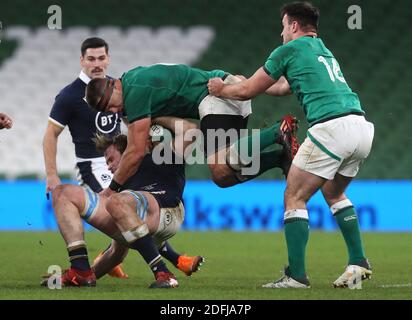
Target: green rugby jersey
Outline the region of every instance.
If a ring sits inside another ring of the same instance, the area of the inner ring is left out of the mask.
[[[188,118],[199,119],[199,114],[198,107],[201,102],[208,94],[207,84],[209,79],[215,77],[223,77],[226,73],[221,70],[205,71],[184,65],[155,64],[150,66],[141,67],[137,67],[123,74],[121,78],[123,94],[124,107],[129,123],[146,117],[169,116],[174,116],[182,118]]]
[[[310,126],[316,123],[345,114],[352,113],[357,113],[364,114],[357,94],[353,92],[347,84],[341,71],[338,63],[331,52],[325,46],[320,38],[304,36],[289,42],[279,47],[273,51],[265,63],[264,68],[268,75],[275,79],[279,79],[283,75],[288,81],[292,91],[297,97],[301,105]]]

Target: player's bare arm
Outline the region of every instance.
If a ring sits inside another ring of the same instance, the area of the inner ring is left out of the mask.
[[[267,89],[265,93],[272,96],[284,96],[292,94],[292,92],[290,88],[290,86],[287,80],[284,76],[281,76],[278,81],[274,84],[268,89]]]
[[[235,84],[224,84],[221,78],[213,78],[209,80],[208,84],[209,94],[220,97],[229,99],[242,100],[248,100],[264,92],[273,85],[277,82],[267,74],[262,67],[257,70],[253,76],[245,80]]]
[[[49,121],[46,130],[43,140],[43,151],[45,164],[46,176],[46,192],[52,191],[57,185],[61,184],[60,178],[58,177],[56,161],[57,147],[58,136],[60,135],[64,128],[57,125]]]
[[[117,169],[112,181],[114,180],[117,184],[121,185],[125,183],[129,177],[131,177],[138,169],[145,155],[145,151],[146,141],[149,135],[149,131],[151,123],[151,118],[146,118],[135,121],[128,125],[128,142],[127,147],[120,160],[119,168]],[[103,194],[108,195],[112,192],[106,192]]]

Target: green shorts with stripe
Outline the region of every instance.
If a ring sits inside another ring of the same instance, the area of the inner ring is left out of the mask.
[[[355,115],[349,115],[320,123],[315,125],[308,130],[307,137],[293,160],[293,164],[302,170],[306,171],[329,180],[333,179],[337,173],[347,177],[355,177],[359,170],[360,166],[370,153],[374,134],[374,125],[366,120],[363,116]]]

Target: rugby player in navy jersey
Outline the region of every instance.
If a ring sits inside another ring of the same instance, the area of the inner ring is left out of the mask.
[[[119,114],[109,112],[105,113],[91,111],[84,99],[86,85],[93,79],[106,77],[106,71],[110,61],[108,50],[108,44],[101,38],[88,38],[82,43],[81,48],[80,64],[82,68],[78,78],[59,92],[51,110],[43,142],[43,147],[47,179],[46,192],[52,191],[60,182],[56,164],[57,142],[59,136],[65,127],[68,126],[75,146],[76,164],[78,172],[78,180],[81,185],[88,185],[94,192],[99,192],[107,186],[110,182],[112,175],[107,168],[103,154],[96,149],[92,139],[96,132],[115,135],[120,133],[120,119]]]
[[[168,269],[162,259],[164,257],[188,276],[197,271],[204,259],[200,256],[190,257],[176,253],[167,241],[176,233],[184,219],[184,209],[182,197],[185,184],[184,164],[178,160],[171,164],[155,164],[151,154],[147,153],[144,158],[141,167],[124,185],[122,191],[109,198],[100,195],[87,188],[67,184],[57,186],[53,194],[53,204],[60,231],[69,249],[69,258],[72,266],[62,274],[62,282],[63,286],[94,286],[97,278],[101,277],[113,267],[123,261],[130,247],[140,253],[153,272],[156,280],[151,284],[149,288],[174,288],[178,286],[176,278]],[[112,246],[90,268],[83,232],[82,218],[87,222],[113,239]],[[110,170],[114,173],[118,168],[121,156],[127,145],[127,137],[122,134],[113,138],[98,136],[95,140],[98,149],[103,151]],[[176,137],[197,126],[186,121],[181,132],[175,132],[175,140],[184,141]],[[182,157],[184,149],[192,142],[184,142],[179,150],[173,147],[175,157]],[[150,141],[147,142],[146,151],[150,151]],[[48,285],[45,279],[42,285]]]
[[[87,186],[95,192],[100,192],[109,185],[112,175],[106,165],[103,154],[96,149],[92,139],[96,133],[115,135],[120,133],[120,114],[108,112],[95,112],[90,109],[84,98],[86,85],[94,78],[104,78],[110,61],[108,44],[102,38],[88,38],[82,42],[80,61],[81,71],[77,79],[62,89],[56,97],[52,108],[43,141],[43,149],[46,173],[46,193],[53,191],[57,185],[61,184],[56,163],[57,145],[58,139],[64,128],[68,126],[75,147],[77,180],[80,185]],[[120,277],[126,276],[119,266],[110,274]]]

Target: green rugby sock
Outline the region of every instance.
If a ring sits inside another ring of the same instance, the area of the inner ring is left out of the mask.
[[[356,212],[353,206],[350,206],[337,211],[334,215],[344,238],[347,247],[349,258],[349,264],[357,264],[361,263],[366,259],[363,247],[358,219]]]
[[[307,218],[299,217],[294,217],[285,219],[284,223],[286,243],[287,243],[288,254],[289,268],[291,277],[297,280],[306,278],[305,265],[305,256],[306,246],[308,241],[309,235],[309,222]],[[287,212],[294,212],[298,211],[302,213],[307,216],[307,210],[291,210]]]
[[[266,151],[261,153],[260,156],[260,168],[257,174],[251,175],[241,175],[241,180],[239,177],[239,182],[245,182],[253,179],[259,176],[268,170],[273,168],[280,167],[281,167],[281,160],[283,151],[281,150],[274,150],[272,151]]]
[[[260,129],[260,132],[257,134],[253,134],[242,138],[237,141],[234,145],[237,151],[240,152],[243,150],[248,150],[249,154],[253,150],[252,146],[258,141],[258,135],[259,137],[259,150],[260,152],[269,146],[273,145],[279,135],[280,122],[276,122],[273,126],[264,129]]]

